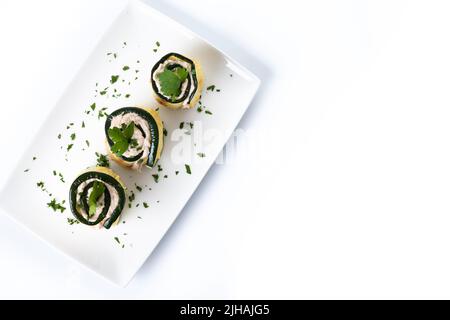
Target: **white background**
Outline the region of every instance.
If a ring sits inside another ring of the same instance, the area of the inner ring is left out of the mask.
[[[198,0],[170,1],[146,0],[154,7],[191,28],[246,66],[263,80],[262,88],[240,124],[240,128],[267,143],[234,156],[229,164],[214,166],[163,241],[127,288],[118,288],[59,254],[14,223],[4,213],[0,214],[0,298],[413,298],[450,298],[450,62],[450,3],[446,1],[272,1]],[[2,185],[49,111],[125,2],[117,0],[50,1],[0,0],[1,122],[0,128],[1,168],[0,181]]]

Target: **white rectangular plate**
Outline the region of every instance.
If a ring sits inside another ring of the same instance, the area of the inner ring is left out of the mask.
[[[0,196],[0,204],[7,213],[50,244],[99,274],[119,285],[126,285],[155,248],[183,208],[218,155],[249,105],[259,86],[259,79],[230,58],[187,29],[141,2],[131,2],[109,29],[52,111],[33,142],[20,161]],[[200,61],[205,73],[205,86],[214,85],[221,91],[204,91],[202,99],[204,110],[198,113],[197,108],[189,110],[169,110],[160,106],[160,115],[168,132],[160,164],[163,170],[143,168],[142,172],[132,172],[112,164],[112,169],[119,173],[130,190],[134,191],[136,198],[131,209],[127,205],[122,215],[120,224],[108,230],[93,228],[80,224],[70,225],[66,219],[73,218],[68,208],[62,213],[52,211],[46,204],[53,198],[67,203],[70,184],[80,171],[96,163],[95,151],[105,153],[104,117],[98,119],[98,110],[104,106],[110,112],[120,107],[136,105],[145,105],[156,109],[158,105],[153,97],[149,81],[151,68],[155,62],[168,52],[177,52]],[[180,122],[194,122],[194,130],[187,124],[183,129],[186,133],[179,133]],[[41,190],[36,185],[38,181],[44,181],[48,193]],[[84,113],[94,101],[96,105],[95,113]],[[53,174],[53,169],[63,174],[65,183]],[[110,84],[111,75],[119,75],[119,80],[115,84]],[[159,183],[154,182],[152,174],[159,174]],[[190,165],[192,174],[186,172],[185,163]],[[183,155],[178,155],[181,145],[185,146]],[[105,95],[99,94],[105,87],[109,87]],[[75,132],[77,136],[73,142],[69,136]],[[141,192],[136,190],[135,184],[144,188]],[[74,147],[69,151],[65,151],[72,142]],[[206,157],[199,157],[196,153],[204,153]],[[150,208],[142,207],[144,200]],[[122,70],[125,65],[131,68],[126,71]],[[84,120],[85,128],[80,127]]]

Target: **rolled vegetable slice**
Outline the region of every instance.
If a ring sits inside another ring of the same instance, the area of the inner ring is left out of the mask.
[[[158,113],[154,110],[149,108],[133,107],[126,107],[113,111],[107,118],[105,125],[105,129],[108,151],[111,158],[122,166],[129,167],[140,170],[143,165],[153,168],[160,158],[163,146],[163,125]]]
[[[151,82],[155,97],[162,105],[175,109],[184,108],[191,108],[196,105],[200,98],[204,80],[202,69],[199,63],[184,56],[177,53],[169,53],[160,59],[153,67],[151,73]]]
[[[108,229],[116,222],[117,223],[124,207],[126,199],[125,193],[126,187],[121,181],[118,175],[108,168],[100,167],[94,167],[88,169],[77,177],[73,182],[70,188],[69,199],[71,211],[77,220],[82,223],[91,226],[98,225]]]

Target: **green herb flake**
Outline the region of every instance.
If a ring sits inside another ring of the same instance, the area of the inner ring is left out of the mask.
[[[95,154],[97,157],[97,166],[104,167],[105,167],[109,168],[110,166],[109,158],[105,155],[97,152]]]
[[[126,94],[125,97],[125,98],[129,98],[131,95],[130,94]]]
[[[206,90],[209,91],[214,91],[216,86],[215,85],[211,85],[209,86],[208,86]]]
[[[160,42],[158,41],[156,41],[156,46],[159,47],[160,47]]]
[[[90,148],[90,142],[87,140],[85,140],[85,142],[88,148],[89,146]]]
[[[57,138],[60,139],[61,139],[62,135],[60,134],[58,134]]]
[[[126,71],[130,69],[130,67],[129,66],[125,66],[121,69],[124,71]]]
[[[111,85],[112,84],[116,83],[119,78],[119,75],[112,75],[110,81]]]
[[[121,244],[119,238],[118,237],[114,237],[114,240],[119,244]]]
[[[167,136],[168,133],[166,128],[163,128],[163,135],[166,136]]]
[[[128,197],[129,202],[133,202],[135,199],[135,193],[132,191],[131,191],[129,196]]]
[[[153,177],[155,182],[158,183],[159,177],[159,175],[157,174],[152,174],[152,178]]]
[[[83,120],[82,123],[81,127],[84,128],[85,128],[85,122]]]
[[[79,224],[80,222],[78,220],[71,218],[67,218],[67,221],[69,225]]]
[[[179,127],[179,129],[183,129],[184,125],[184,122],[180,122]]]
[[[36,156],[33,156],[32,160],[34,161],[38,158]]]
[[[186,173],[189,174],[191,174],[191,169],[189,165],[185,164]]]
[[[136,189],[140,192],[142,192],[143,188],[142,190],[142,187],[136,184],[135,185]]]
[[[90,108],[93,112],[96,108],[96,103],[94,103],[90,105]]]
[[[108,92],[106,90],[102,90],[101,92],[100,90],[100,95],[104,95]]]
[[[202,158],[204,158],[206,156],[205,153],[197,153],[198,156]]]
[[[206,109],[205,114],[212,115],[212,112],[208,110],[207,111]]]
[[[54,169],[53,171],[53,175],[56,176],[57,174],[57,173]]]
[[[29,169],[25,169],[24,172],[29,172],[31,170]]]
[[[72,149],[73,145],[74,144],[69,144],[67,147],[67,151],[70,151]]]
[[[59,210],[62,214],[66,208],[60,203],[57,202],[55,198],[53,198],[48,204],[47,202],[47,206],[55,211],[55,212]]]
[[[178,175],[179,173],[179,171],[175,171],[175,175]]]
[[[76,134],[74,133],[73,132],[70,136],[71,140],[75,140],[76,138]]]
[[[149,207],[148,203],[144,202],[143,203],[144,208],[149,208]]]

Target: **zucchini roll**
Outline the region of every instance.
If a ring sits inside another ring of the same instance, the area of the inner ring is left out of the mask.
[[[151,83],[157,101],[163,105],[173,109],[186,108],[191,108],[196,105],[200,98],[203,85],[203,73],[200,64],[195,61],[176,53],[169,53],[160,59],[153,67],[151,73]]]
[[[144,164],[150,168],[154,167],[161,155],[163,144],[163,124],[157,112],[149,108],[129,107],[125,107],[112,112],[107,118],[105,125],[105,129],[108,151],[111,158],[122,166],[129,167],[140,170]]]
[[[82,223],[91,226],[97,225],[102,226],[108,229],[116,222],[117,223],[124,207],[126,199],[125,194],[125,187],[118,175],[108,168],[102,167],[93,167],[84,172],[75,179],[70,188],[69,200],[71,210],[76,219]]]

